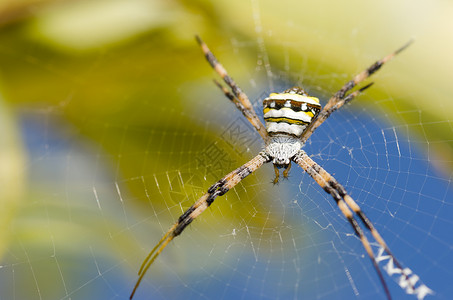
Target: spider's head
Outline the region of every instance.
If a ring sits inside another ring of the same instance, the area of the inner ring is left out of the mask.
[[[301,87],[294,87],[284,91],[281,93],[271,93],[268,97],[263,100],[263,111],[266,129],[270,136],[284,134],[299,137],[320,111],[321,107],[318,98],[310,96]]]

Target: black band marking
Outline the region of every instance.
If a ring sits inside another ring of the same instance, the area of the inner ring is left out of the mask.
[[[214,69],[215,67],[215,66],[219,64],[215,56],[210,52],[209,52],[205,54],[205,56],[207,60]]]
[[[195,208],[193,205],[183,213],[178,219],[178,223],[182,223],[195,209]]]
[[[383,62],[379,61],[378,61],[367,69],[368,75],[369,76],[371,75],[381,68],[383,64]]]
[[[175,237],[181,234],[181,233],[193,220],[193,218],[189,216],[190,217],[188,217],[181,221],[183,222],[179,222],[173,233],[174,238]]]

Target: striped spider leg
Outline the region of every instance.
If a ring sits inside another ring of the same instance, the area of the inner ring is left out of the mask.
[[[300,166],[327,192],[334,198],[341,211],[352,226],[372,261],[389,300],[391,297],[368,241],[352,212],[356,213],[374,238],[391,257],[398,268],[402,270],[402,266],[394,258],[383,239],[353,199],[348,195],[346,191],[334,178],[315,162],[301,149],[314,131],[319,126],[336,110],[371,86],[371,83],[348,94],[356,85],[363,81],[375,72],[390,59],[407,47],[409,43],[393,53],[385,57],[357,75],[340,89],[328,102],[326,106],[322,109],[318,99],[309,95],[301,87],[294,87],[279,93],[272,93],[263,100],[263,114],[265,127],[257,116],[247,96],[241,90],[214,56],[205,43],[197,36],[196,38],[208,62],[230,88],[231,92],[217,81],[214,81],[227,98],[231,100],[258,132],[265,142],[264,150],[251,160],[227,175],[210,187],[207,192],[180,216],[177,221],[166,233],[145,259],[138,273],[139,277],[129,298],[132,299],[147,271],[158,256],[173,239],[177,236],[196,218],[212,204],[216,197],[221,196],[234,187],[246,177],[257,170],[265,163],[272,162],[276,176],[274,183],[278,181],[280,169],[284,169],[283,176],[287,177],[293,161]],[[406,274],[406,281],[413,286]]]
[[[313,133],[315,129],[321,125],[330,115],[330,114],[344,105],[350,101],[364,90],[371,86],[374,83],[371,83],[354,92],[347,94],[353,88],[365,80],[381,68],[383,65],[405,49],[413,42],[411,40],[397,50],[381,59],[377,61],[369,67],[355,76],[352,80],[348,81],[341,89],[332,96],[317,117],[312,123],[308,125],[306,129],[300,138],[304,144]]]
[[[196,40],[200,46],[204,54],[206,59],[214,70],[217,72],[224,81],[231,89],[232,93],[218,82],[214,80],[215,84],[220,88],[227,98],[231,100],[247,119],[257,131],[265,142],[267,141],[269,137],[267,131],[255,112],[251,103],[247,96],[239,87],[235,82],[228,74],[225,68],[221,65],[205,43],[202,40],[199,36],[196,36]]]
[[[392,259],[396,267],[403,271],[402,266],[394,256],[385,242],[371,222],[361,210],[355,201],[347,194],[345,189],[327,172],[315,162],[301,149],[300,152],[292,159],[300,166],[328,193],[333,197],[343,214],[348,220],[359,238],[372,261],[388,298],[391,299],[390,293],[382,275],[368,241],[352,214],[350,209],[357,214],[366,227],[371,233],[374,238],[384,250]],[[331,97],[326,105],[311,123],[307,127],[300,138],[304,144],[317,128],[335,111],[350,101],[374,83],[371,83],[349,94],[346,94],[360,83],[365,80],[382,67],[383,65],[409,46],[413,42],[411,40],[394,52],[377,61],[366,69],[358,74],[351,80],[346,83],[342,88]],[[413,290],[414,286],[406,274],[403,274],[405,280]]]
[[[207,192],[200,198],[178,218],[177,222],[170,228],[148,255],[143,262],[138,273],[139,277],[129,298],[132,299],[145,274],[157,257],[174,238],[181,234],[184,229],[196,218],[209,207],[218,196],[222,196],[234,187],[246,177],[257,170],[265,163],[270,161],[270,156],[263,151],[258,154],[258,155],[242,166],[238,168],[221,179],[209,188]]]
[[[349,196],[343,186],[339,184],[333,176],[332,176],[308,156],[305,151],[300,150],[292,160],[299,165],[306,172],[329,194],[333,197],[341,211],[353,228],[355,233],[359,238],[362,244],[371,260],[386,294],[387,298],[391,299],[390,293],[381,271],[377,263],[369,242],[360,226],[354,217],[352,211],[357,214],[364,224],[366,228],[370,231],[375,239],[392,258],[398,268],[403,269],[390,251],[386,244],[371,222],[361,210],[354,200]],[[408,278],[405,279],[409,282]]]

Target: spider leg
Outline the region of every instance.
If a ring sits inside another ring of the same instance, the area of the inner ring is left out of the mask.
[[[258,132],[265,142],[268,137],[267,132],[267,131],[261,129],[265,129],[263,125],[255,113],[245,108],[243,104],[239,101],[237,97],[232,94],[228,89],[223,86],[216,80],[214,80],[214,82],[229,100],[233,102],[235,105],[252,125]],[[263,136],[264,134],[265,132],[265,136]]]
[[[316,128],[318,128],[327,118],[331,113],[339,108],[351,100],[361,92],[370,86],[370,84],[348,95],[346,94],[357,85],[365,80],[377,71],[386,63],[394,57],[399,53],[408,47],[412,42],[411,40],[397,50],[381,59],[376,62],[363,71],[356,75],[353,79],[349,81],[338,91],[332,96],[317,117],[312,123],[310,123],[300,137],[304,144],[312,134]]]
[[[346,203],[352,210],[356,214],[357,214],[365,226],[371,233],[374,238],[384,250],[392,259],[397,268],[403,270],[403,266],[399,262],[394,256],[390,250],[386,243],[372,223],[352,197],[348,194],[343,186],[337,182],[335,178],[326,171],[323,168],[319,167],[319,174],[329,182],[334,189],[337,190],[340,195]],[[410,280],[409,279],[406,275],[406,280]]]
[[[258,117],[248,97],[239,87],[235,82],[228,74],[225,68],[221,65],[205,43],[201,39],[198,35],[196,39],[200,46],[207,60],[210,64],[213,69],[217,72],[224,81],[231,89],[232,93],[231,93],[225,88],[217,82],[215,82],[217,86],[221,89],[227,98],[230,99],[243,114],[257,131],[265,142],[268,138],[268,134],[264,126]],[[237,105],[240,103],[242,105]]]
[[[148,255],[143,262],[138,273],[139,277],[129,298],[132,299],[145,274],[157,257],[174,238],[181,234],[184,229],[196,218],[212,204],[216,197],[222,196],[246,177],[257,170],[265,163],[270,162],[270,157],[263,151],[258,154],[258,155],[242,166],[233,171],[221,179],[209,188],[206,194],[205,194],[200,198],[178,218],[178,221],[172,226]]]
[[[328,108],[324,107],[322,111],[318,114],[315,120],[310,123],[302,134],[300,138],[303,144],[305,143],[314,131],[317,128],[335,111],[340,108],[345,104],[349,102],[353,99],[358,95],[368,88],[374,84],[371,83],[347,95],[345,98],[341,99],[336,103]]]
[[[392,53],[377,61],[366,69],[358,74],[351,80],[349,81],[329,100],[328,105],[331,103],[336,103],[340,99],[344,98],[347,92],[354,88],[355,86],[369,77],[381,68],[385,63],[389,61],[393,58],[398,54],[407,48],[413,41],[411,40],[405,44],[401,47]]]
[[[273,183],[274,185],[278,183],[280,175],[280,172],[276,165],[275,164],[273,165],[274,169],[275,177],[273,181]]]
[[[391,297],[386,283],[371,248],[370,244],[363,231],[355,219],[351,210],[358,215],[366,227],[371,233],[374,238],[393,260],[395,264],[399,269],[403,270],[402,266],[396,259],[390,251],[387,245],[376,229],[357,204],[347,193],[343,186],[336,181],[336,179],[310,158],[305,151],[301,150],[292,159],[297,163],[328,193],[332,196],[343,214],[352,226],[356,234],[361,241],[368,255],[372,261],[374,267],[383,286],[388,299],[391,299]],[[414,288],[407,275],[405,275],[405,281]]]

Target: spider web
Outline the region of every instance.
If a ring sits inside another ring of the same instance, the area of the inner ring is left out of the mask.
[[[89,84],[101,72],[109,72],[112,63],[127,65],[157,46],[138,35],[135,50],[126,56],[120,46],[97,51],[86,64],[84,56],[74,58],[83,70],[60,66],[61,57],[43,58],[40,46],[17,54],[14,47],[2,42],[0,55],[20,65],[31,66],[31,79],[42,71],[52,79],[62,77],[70,83],[62,87],[55,85],[52,96],[25,80],[37,94],[37,101],[4,106],[10,115],[2,118],[9,127],[17,126],[16,139],[12,143],[25,150],[22,160],[13,167],[24,174],[9,173],[3,189],[16,188],[11,182],[23,182],[15,204],[5,203],[6,210],[14,211],[3,227],[9,237],[2,240],[0,267],[0,299],[124,299],[128,297],[137,278],[136,272],[147,254],[179,216],[217,180],[253,157],[263,146],[257,133],[211,83],[212,73],[193,41],[187,49],[194,48],[193,53],[161,54],[165,63],[137,65],[116,80],[136,91],[117,94],[114,85],[90,91]],[[362,245],[332,199],[294,163],[289,178],[274,186],[272,165],[266,165],[221,197],[166,248],[147,273],[136,295],[136,299],[384,299],[385,293]],[[402,264],[420,277],[419,286],[424,284],[436,293],[425,298],[450,299],[453,264],[452,237],[453,192],[452,181],[452,117],[435,118],[420,102],[402,105],[417,97],[417,87],[408,90],[406,78],[401,78],[397,70],[409,69],[409,48],[374,77],[375,86],[329,118],[308,141],[303,149],[339,181],[367,214]],[[230,33],[219,44],[209,45],[240,86],[246,91],[260,116],[261,100],[271,92],[301,84],[310,94],[320,98],[322,104],[353,75],[391,49],[364,54],[361,45],[351,36],[342,66],[355,64],[351,73],[330,65],[328,48],[313,61],[306,55],[329,38],[321,31],[315,40],[299,40],[290,35],[273,36],[265,13],[268,2],[253,0],[244,8],[253,29],[249,36]],[[394,299],[416,299],[401,287],[398,274],[391,276],[384,271],[389,261],[383,260],[379,263]],[[2,70],[2,97],[7,101],[20,95],[6,74],[20,78],[12,69]],[[180,74],[149,75],[158,73],[173,59],[180,61],[178,68],[187,77],[182,85],[171,84]],[[307,23],[285,20],[285,27],[303,31]],[[103,101],[90,103],[92,92]],[[377,256],[381,248],[374,242],[373,249]],[[394,86],[401,86],[400,92],[396,95]],[[153,120],[151,124],[144,122],[145,117]]]

